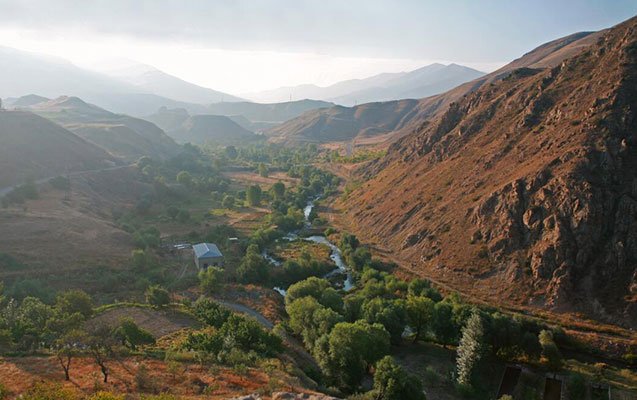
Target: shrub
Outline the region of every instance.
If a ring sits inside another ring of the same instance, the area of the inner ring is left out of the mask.
[[[168,305],[171,301],[169,292],[165,289],[158,285],[149,286],[145,293],[145,296],[147,303],[156,307],[162,307]]]

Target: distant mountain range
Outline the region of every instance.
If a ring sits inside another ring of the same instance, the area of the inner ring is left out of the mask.
[[[574,34],[542,45],[499,69],[489,74],[461,84],[445,92],[417,100],[401,100],[364,104],[352,107],[337,106],[330,108],[311,111],[277,126],[266,132],[271,141],[291,144],[307,142],[322,143],[337,141],[342,142],[351,142],[357,145],[381,145],[386,146],[401,137],[421,128],[428,120],[444,111],[453,103],[481,87],[501,80],[518,68],[544,68],[553,67],[591,44],[599,34],[584,32]]]
[[[281,102],[290,98],[301,99],[308,98],[328,101],[347,106],[364,103],[404,99],[417,99],[441,93],[463,83],[477,78],[484,75],[484,73],[471,68],[455,64],[446,65],[435,63],[410,72],[392,73],[385,73],[362,79],[347,80],[325,87],[321,87],[314,85],[303,85],[292,87],[285,87],[272,90],[245,94],[245,97],[255,101],[264,102]]]
[[[56,98],[64,95],[80,97],[86,101],[117,113],[123,113],[136,116],[149,115],[162,106],[173,108],[186,108],[193,112],[206,112],[204,104],[221,101],[236,101],[240,99],[231,95],[198,86],[152,68],[145,66],[146,72],[136,75],[130,72],[118,78],[80,68],[62,59],[0,46],[0,97],[13,99],[33,93],[49,98]]]
[[[141,92],[145,92],[187,103],[204,104],[244,101],[246,100],[232,95],[193,84],[159,70],[152,66],[141,64],[122,69],[113,71],[107,73],[108,75],[128,83],[140,89]]]

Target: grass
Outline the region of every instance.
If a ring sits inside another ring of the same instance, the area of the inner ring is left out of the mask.
[[[330,250],[328,246],[320,244],[299,240],[290,242],[284,242],[277,246],[273,251],[273,256],[278,259],[287,260],[292,260],[301,258],[302,253],[305,252],[309,253],[312,259],[323,261],[331,262],[330,255]]]
[[[584,376],[587,382],[603,382],[620,389],[637,391],[637,371],[633,369],[624,369],[602,363],[590,364],[571,359],[566,361],[565,369],[569,371],[578,373]]]

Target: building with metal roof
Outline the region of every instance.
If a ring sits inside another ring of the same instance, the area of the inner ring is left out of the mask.
[[[223,262],[224,258],[223,255],[216,245],[212,243],[201,243],[193,245],[195,263],[199,269],[205,270],[211,266],[223,266]]]

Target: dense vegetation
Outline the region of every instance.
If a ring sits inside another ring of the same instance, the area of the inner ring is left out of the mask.
[[[130,234],[136,248],[131,254],[129,268],[121,270],[102,268],[86,273],[98,293],[114,288],[136,307],[178,311],[199,321],[165,347],[152,334],[127,317],[110,326],[93,323],[95,316],[119,304],[95,305],[111,302],[75,289],[56,293],[44,279],[34,278],[12,280],[0,301],[0,352],[15,355],[45,353],[56,357],[67,381],[73,376],[74,357],[91,358],[107,383],[114,358],[132,355],[164,359],[170,353],[207,365],[222,365],[241,371],[274,358],[287,361],[289,338],[297,338],[316,363],[294,371],[300,378],[310,380],[318,389],[357,399],[425,399],[423,390],[430,382],[408,372],[394,355],[398,347],[426,344],[455,353],[454,373],[444,378],[454,383],[456,394],[480,399],[493,393],[485,377],[491,370],[485,366],[517,361],[555,372],[565,366],[561,350],[574,344],[561,330],[525,317],[469,304],[453,293],[443,295],[427,279],[402,280],[392,273],[397,266],[378,260],[356,236],[333,229],[313,211],[306,220],[303,210],[310,201],[318,202],[336,193],[340,179],[312,164],[325,155],[314,146],[292,149],[260,144],[247,147],[203,148],[186,145],[180,155],[163,162],[144,157],[137,163],[139,177],[149,188],[132,207],[113,210],[114,221]],[[287,289],[282,322],[269,332],[255,320],[234,313],[213,300],[231,287],[254,285]],[[216,242],[226,257],[224,268],[212,267],[184,277],[178,271],[183,263],[170,247],[173,243],[190,243],[198,241]],[[336,267],[329,256],[317,256],[302,237],[322,232],[340,249],[356,287],[346,292],[336,277],[329,274]],[[255,211],[261,213],[256,225],[246,233],[226,223],[213,223],[215,215]],[[233,181],[224,174],[230,167],[266,178],[283,173],[290,179],[266,185]],[[0,265],[12,271],[26,267],[9,255],[0,253]],[[166,240],[160,229],[162,224],[180,227],[181,233]],[[33,399],[39,391],[56,393],[53,398],[66,398],[56,386],[34,388]],[[70,181],[60,177],[50,183],[59,190],[69,190]],[[286,254],[276,266],[267,256],[275,248]],[[17,189],[21,196],[38,196],[27,184]],[[180,295],[187,290],[202,295],[195,303]],[[362,160],[338,158],[328,154],[336,162],[357,162]],[[578,391],[578,377],[573,375],[573,391]],[[365,377],[373,377],[373,384],[365,385]]]

